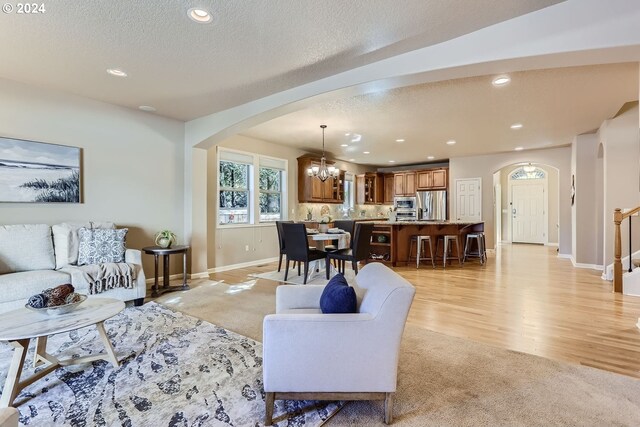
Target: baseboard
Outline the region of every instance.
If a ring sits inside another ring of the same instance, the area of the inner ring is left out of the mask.
[[[559,245],[558,243],[545,243],[545,246],[556,247],[560,246]]]
[[[209,274],[208,272],[201,272],[203,273],[198,273],[188,274],[187,277],[189,280],[194,279],[204,278],[208,278]],[[180,281],[183,277],[183,273],[177,273],[179,274],[174,274],[169,276],[170,281],[171,280],[176,280],[180,279]],[[152,284],[154,283],[154,279],[153,277],[151,278],[147,278],[146,281],[147,284]],[[162,283],[164,279],[164,276],[160,276],[159,278],[158,276],[158,283]]]
[[[576,262],[574,256],[571,254],[558,254],[557,257],[560,258],[565,259],[569,259],[574,267],[577,268],[581,268],[597,270],[602,271],[604,270],[604,266],[602,265],[579,263]]]
[[[278,261],[279,257],[272,257],[274,258],[269,258],[258,260],[241,263],[228,265],[224,266],[215,267],[208,270],[208,273],[215,273],[227,271],[237,269],[255,266],[267,263]]]

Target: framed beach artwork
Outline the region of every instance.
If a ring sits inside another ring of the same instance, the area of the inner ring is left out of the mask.
[[[0,202],[21,202],[44,203],[56,202],[69,203],[80,203],[81,199],[80,182],[80,166],[81,148],[0,137]]]

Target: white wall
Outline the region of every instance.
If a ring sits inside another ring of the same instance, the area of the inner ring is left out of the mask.
[[[485,223],[485,232],[488,248],[495,247],[493,184],[493,174],[507,166],[519,163],[530,163],[552,166],[558,170],[559,193],[559,232],[558,236],[559,250],[560,254],[571,254],[571,213],[569,197],[571,162],[571,151],[570,146],[550,149],[503,153],[491,155],[456,157],[450,159],[450,182],[454,184],[456,179],[481,177],[483,182],[482,195],[482,218]],[[455,197],[450,197],[450,214],[455,213]],[[503,188],[503,192],[507,191]]]
[[[598,138],[604,148],[604,165],[603,169],[604,181],[604,259],[605,265],[613,263],[613,248],[614,238],[613,213],[615,208],[633,208],[640,205],[640,150],[639,119],[638,106],[617,117],[604,122],[598,132]],[[622,231],[623,243],[623,256],[628,255],[628,231],[625,220]],[[637,231],[640,224],[636,217],[633,221]],[[634,241],[636,245],[634,251],[639,249],[637,245],[638,237]]]
[[[601,265],[598,259],[598,250],[597,246],[598,236],[597,220],[603,216],[598,214],[598,196],[596,195],[598,175],[597,171],[598,137],[595,133],[576,136],[572,144],[572,173],[575,177],[575,203],[572,207],[572,225],[573,229],[572,240],[572,253],[573,259],[576,264],[590,265],[594,266]]]
[[[73,146],[82,148],[82,168],[83,202],[79,204],[36,204],[0,203],[0,224],[35,223],[53,224],[66,221],[102,220],[115,222],[119,226],[128,227],[127,246],[137,248],[153,244],[154,233],[162,229],[173,229],[181,242],[183,237],[183,159],[184,123],[75,96],[63,94],[0,79],[0,136]],[[153,273],[151,257],[143,256],[147,276],[151,277]]]

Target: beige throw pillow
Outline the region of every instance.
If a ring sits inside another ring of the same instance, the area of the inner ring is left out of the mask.
[[[92,221],[83,223],[63,223],[52,226],[53,234],[53,238],[55,249],[55,268],[58,269],[71,265],[77,265],[78,261],[79,245],[79,238],[78,231],[80,228],[95,229],[115,229],[115,224],[112,222],[96,222]]]

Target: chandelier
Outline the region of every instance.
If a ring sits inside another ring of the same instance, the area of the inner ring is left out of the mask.
[[[536,169],[537,168],[530,163],[529,162],[527,166],[526,164],[523,168],[524,171],[528,173],[534,172]]]
[[[339,175],[339,170],[333,166],[327,166],[326,162],[324,146],[325,144],[325,131],[326,125],[319,125],[322,129],[322,155],[321,160],[319,166],[313,166],[307,169],[308,176],[313,177],[317,177],[323,182],[332,177],[337,178]]]

